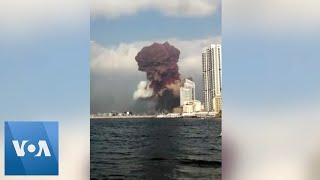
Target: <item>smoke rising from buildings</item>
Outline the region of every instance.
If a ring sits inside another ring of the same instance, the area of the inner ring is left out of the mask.
[[[133,95],[133,99],[136,100],[140,98],[145,99],[143,98],[148,98],[152,97],[153,93],[153,89],[149,87],[150,82],[145,81],[141,81],[137,86],[137,90],[135,91]]]
[[[137,91],[135,91],[134,96],[135,99],[146,99],[157,102],[155,107],[157,111],[172,111],[173,107],[178,107],[180,98],[179,95],[179,88],[181,83],[179,69],[177,64],[179,59],[180,51],[176,48],[167,42],[163,44],[157,43],[153,43],[152,45],[145,47],[137,54],[135,58],[137,62],[139,71],[145,72],[147,77],[148,83],[144,82],[140,82]],[[149,94],[152,89],[152,95]]]

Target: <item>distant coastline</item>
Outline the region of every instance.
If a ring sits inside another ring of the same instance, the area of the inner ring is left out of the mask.
[[[199,116],[195,115],[191,116],[174,115],[140,115],[122,116],[95,116],[91,115],[90,118],[92,120],[99,119],[103,120],[104,119],[145,119],[149,118],[160,119],[177,119],[186,118],[205,119],[212,118],[217,120],[221,120],[221,117],[219,117],[212,115],[203,115]]]

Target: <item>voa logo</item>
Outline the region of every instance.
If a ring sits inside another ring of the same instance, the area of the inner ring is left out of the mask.
[[[6,121],[5,124],[5,175],[58,175],[59,159],[58,126],[58,122],[48,121]]]
[[[29,140],[23,140],[20,145],[18,140],[12,140],[12,143],[15,149],[17,156],[21,157],[25,156],[25,153],[24,148],[28,141]],[[37,154],[34,156],[39,157],[40,157],[42,153],[43,152],[46,157],[51,156],[51,154],[49,150],[48,146],[45,140],[39,140],[38,145],[39,149]],[[36,150],[36,146],[33,144],[29,144],[27,148],[27,149],[30,153],[34,153]]]

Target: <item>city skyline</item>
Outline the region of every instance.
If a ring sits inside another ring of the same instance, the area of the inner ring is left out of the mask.
[[[205,112],[213,112],[216,114],[220,113],[222,104],[221,89],[222,77],[222,71],[221,60],[222,62],[221,50],[222,48],[220,43],[216,43],[205,46],[205,47],[201,53],[202,55],[202,83],[197,85],[187,73],[182,76],[186,76],[189,78],[182,78],[179,93],[180,91],[180,103],[181,113],[189,113],[196,112],[194,109],[197,109],[197,113],[201,111]],[[196,86],[202,92],[201,97],[202,101],[196,100]],[[102,113],[106,113],[115,112],[117,111],[112,111],[108,112],[99,112]],[[148,81],[141,81],[144,82],[148,84]],[[132,111],[130,108],[127,112]],[[189,110],[184,110],[187,108]]]

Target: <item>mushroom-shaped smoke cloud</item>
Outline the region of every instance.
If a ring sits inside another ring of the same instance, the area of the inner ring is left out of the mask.
[[[149,89],[153,91],[152,95],[148,94],[146,95],[139,93],[135,92],[135,99],[148,99],[156,102],[156,111],[167,111],[169,112],[173,110],[173,108],[179,106],[179,89],[181,81],[180,80],[180,75],[177,63],[179,59],[180,51],[176,48],[167,42],[163,43],[165,44],[154,43],[150,46],[145,47],[137,54],[135,58],[137,62],[139,71],[146,72],[148,83],[140,83],[139,89],[145,89],[149,94]],[[145,92],[140,90],[139,92]],[[144,87],[140,86],[144,85]]]

